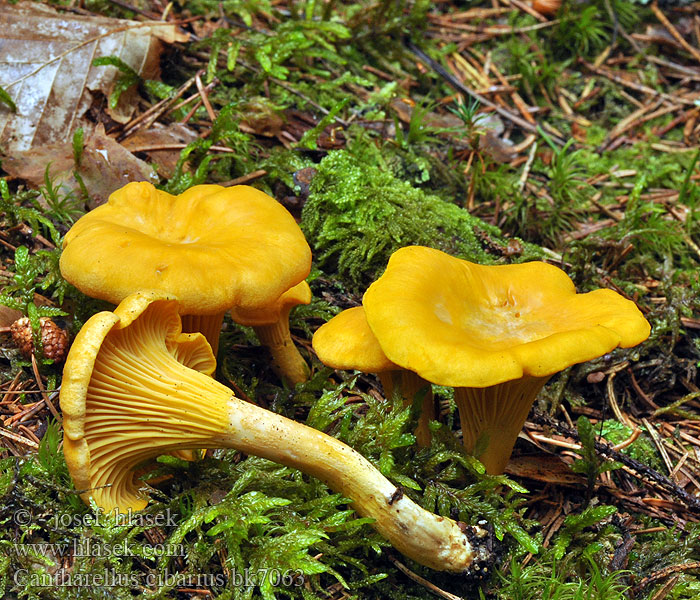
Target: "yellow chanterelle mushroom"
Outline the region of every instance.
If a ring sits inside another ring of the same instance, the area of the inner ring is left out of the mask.
[[[180,300],[184,330],[203,332],[216,352],[222,320],[226,311],[233,308],[241,312],[270,311],[290,289],[304,288],[311,264],[311,252],[302,232],[289,212],[273,198],[250,186],[225,187],[214,185],[195,186],[177,196],[158,190],[148,182],[133,182],[114,192],[106,203],[80,218],[65,236],[60,265],[63,276],[87,295],[117,304],[130,294],[142,290],[155,290],[176,296]],[[263,323],[260,338],[283,337],[285,341],[270,348],[277,371],[291,383],[303,381],[307,374],[306,364],[289,337],[288,310],[278,311],[281,321]],[[310,301],[299,297],[296,304]]]
[[[631,347],[644,341],[650,333],[650,326],[634,303],[608,288],[577,295],[573,282],[561,269],[542,262],[489,266],[475,264],[430,248],[414,246],[399,249],[390,259],[385,273],[369,287],[363,298],[363,305],[369,326],[389,360],[433,383],[454,387],[465,447],[468,451],[481,450],[479,457],[490,474],[504,471],[519,432],[537,395],[550,376],[572,365],[596,358],[618,347]]]

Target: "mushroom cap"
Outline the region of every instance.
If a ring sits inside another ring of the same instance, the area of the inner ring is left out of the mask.
[[[214,314],[223,312],[234,305],[246,308],[256,308],[270,304],[308,275],[311,263],[311,252],[302,232],[289,212],[273,198],[250,186],[225,187],[213,185],[196,185],[177,197],[159,190],[148,182],[133,182],[114,192],[106,203],[80,218],[65,236],[60,265],[63,276],[87,295],[117,304],[129,294],[142,289],[158,290],[178,297],[182,314]]]
[[[100,506],[110,510],[121,503],[138,509],[144,507],[147,501],[136,499],[132,472],[118,472],[117,462],[106,459],[113,454],[124,455],[138,446],[150,446],[154,441],[143,435],[139,422],[150,420],[146,409],[133,402],[142,388],[149,389],[148,383],[141,380],[138,372],[132,373],[133,364],[143,363],[144,359],[130,356],[129,340],[123,332],[139,319],[145,319],[142,333],[155,351],[174,358],[180,365],[210,375],[215,371],[216,363],[210,347],[201,333],[181,333],[177,302],[174,297],[155,291],[136,293],[128,297],[112,312],[101,312],[92,316],[85,324],[75,338],[64,367],[60,398],[64,421],[64,456],[76,488],[86,500],[93,496]],[[98,378],[104,387],[119,390],[114,399],[106,400],[115,414],[111,416],[101,415],[98,407],[87,408],[94,392],[96,366],[105,372]],[[120,337],[125,338],[124,351],[118,353],[112,364],[100,364],[111,360],[99,355],[106,340]],[[128,440],[116,423],[116,414],[134,423],[133,433]],[[108,481],[113,484],[111,488],[99,489]],[[108,374],[105,382],[104,373]]]
[[[650,332],[650,326],[635,304],[608,288],[577,295],[573,282],[561,269],[543,262],[489,266],[475,264],[426,247],[414,246],[402,248],[393,254],[383,275],[368,288],[362,300],[368,322],[388,359],[436,384],[457,387],[486,387],[528,375],[538,377],[549,376],[569,366],[599,357],[617,347],[631,347],[645,340]]]
[[[249,326],[256,326],[269,325],[278,322],[283,316],[287,317],[290,310],[294,307],[300,304],[309,304],[312,296],[310,288],[306,281],[303,281],[286,291],[272,303],[266,306],[259,308],[248,309],[238,306],[233,306],[230,310],[231,316],[234,321],[242,325]]]
[[[318,357],[322,363],[335,369],[352,370],[358,370],[367,373],[376,373],[398,369],[397,365],[388,359],[368,324],[364,308],[360,306],[344,310],[319,328],[315,333],[312,340],[312,345]]]

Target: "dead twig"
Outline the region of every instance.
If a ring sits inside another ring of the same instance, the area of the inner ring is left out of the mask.
[[[652,97],[659,97],[674,103],[679,103],[687,105],[694,106],[696,98],[692,99],[685,98],[681,96],[675,96],[661,92],[649,87],[626,79],[620,75],[610,70],[596,66],[580,58],[579,62],[587,69],[614,82],[634,90],[647,94]]]
[[[216,115],[210,102],[208,96],[208,90],[204,86],[201,80],[200,72],[195,75],[195,81],[200,97],[210,119],[213,123],[216,119]],[[215,79],[214,81],[210,82],[209,87],[218,80]]]
[[[658,7],[658,2],[654,0],[651,6],[651,8],[655,15],[664,26],[679,44],[695,58],[700,63],[700,52],[686,41],[665,15]]]
[[[531,147],[531,148],[518,183],[518,193],[522,193],[523,189],[525,186],[532,164],[533,164],[538,145],[535,141]]]
[[[18,435],[0,427],[0,436],[5,437],[16,442],[32,448],[38,449],[39,445],[35,442],[22,436]]]
[[[673,466],[667,451],[663,443],[663,442],[654,426],[646,418],[642,418],[642,422],[646,428],[665,464],[670,474],[673,472]]]
[[[547,22],[549,20],[547,18],[526,3],[519,0],[501,0],[506,4],[511,5],[532,16],[541,23]]]
[[[109,2],[127,10],[134,12],[143,16],[151,20],[159,20],[161,15],[144,10],[126,2],[122,0],[108,0]]]
[[[408,577],[428,590],[436,595],[446,599],[447,600],[463,600],[460,596],[455,595],[443,590],[427,580],[410,570],[410,569],[394,558],[390,556],[389,559],[398,569]]]
[[[173,105],[178,100],[182,97],[185,93],[195,82],[195,77],[191,77],[180,87],[172,97],[162,100],[147,110],[130,121],[124,128],[121,134],[117,137],[117,141],[122,141],[134,133],[140,128],[147,128],[163,114],[167,112]]]
[[[663,474],[632,458],[615,450],[613,446],[605,442],[595,441],[594,445],[596,452],[621,464],[628,468],[630,473],[645,483],[653,482],[672,495],[682,500],[688,508],[700,513],[700,498],[695,497]],[[562,423],[543,414],[538,414],[538,419],[545,424],[557,430],[562,434],[578,440],[578,433]]]
[[[226,187],[231,186],[246,184],[254,180],[267,175],[267,171],[263,169],[260,169],[228,181],[218,184]]]
[[[677,565],[673,565],[660,570],[645,577],[635,586],[631,590],[633,594],[637,594],[646,587],[654,582],[667,577],[673,574],[690,570],[700,569],[700,562],[693,562]]]
[[[32,353],[31,360],[32,364],[32,368],[38,387],[41,391],[41,395],[45,403],[48,407],[55,419],[60,423],[62,423],[62,419],[48,395],[41,379],[41,376],[38,369],[38,365],[35,358]]]
[[[441,65],[435,61],[409,40],[405,42],[408,49],[422,61],[447,81],[455,89],[477,100],[482,104],[492,109],[505,118],[511,121],[523,129],[531,133],[538,133],[537,126],[530,123],[497,104],[470,89],[459,81]],[[564,146],[565,142],[560,137],[550,134],[551,139],[558,145]]]

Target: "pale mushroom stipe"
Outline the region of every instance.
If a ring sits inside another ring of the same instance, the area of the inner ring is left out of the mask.
[[[430,568],[457,573],[477,570],[481,562],[489,559],[484,530],[432,514],[414,503],[358,452],[329,435],[242,400],[211,377],[216,362],[204,335],[181,333],[178,302],[160,292],[131,294],[112,312],[100,312],[88,320],[75,339],[66,362],[60,400],[64,416],[64,451],[71,476],[86,503],[91,499],[105,511],[141,510],[148,503],[147,492],[135,478],[134,469],[143,461],[174,450],[201,448],[232,448],[294,467],[325,482],[330,488],[349,498],[358,514],[374,519],[373,526],[401,553]]]
[[[276,371],[291,384],[304,380],[309,370],[289,336],[288,314],[293,305],[310,301],[305,282],[311,268],[311,252],[303,234],[290,213],[272,197],[250,186],[197,185],[177,196],[171,195],[146,182],[133,182],[114,192],[106,203],[81,217],[65,236],[60,265],[63,276],[85,294],[117,304],[130,294],[140,290],[155,290],[176,296],[180,300],[185,331],[202,331],[216,353],[222,321],[227,310],[234,309],[246,313],[263,314],[267,317],[259,332],[261,338],[276,340],[270,349]],[[298,289],[292,293],[292,304],[283,298]],[[277,315],[280,321],[272,321],[271,315]]]
[[[634,303],[608,288],[577,295],[573,282],[561,269],[543,262],[488,266],[475,264],[430,248],[414,246],[400,249],[393,254],[383,275],[367,289],[363,299],[363,306],[369,326],[389,360],[435,384],[454,387],[465,447],[470,453],[476,450],[488,473],[502,473],[537,394],[552,375],[572,365],[597,358],[618,347],[627,348],[637,345],[649,337],[650,326]]]
[[[289,327],[289,314],[294,307],[301,304],[309,304],[312,296],[310,288],[306,281],[302,281],[287,291],[270,305],[257,309],[247,309],[235,306],[230,311],[233,320],[239,324],[252,327],[255,331],[261,344],[268,348],[273,358],[273,368],[279,377],[291,383],[298,383],[308,379],[309,367],[303,359],[292,341]]]

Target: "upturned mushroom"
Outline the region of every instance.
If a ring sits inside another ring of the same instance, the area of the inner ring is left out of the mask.
[[[497,474],[503,471],[537,394],[552,375],[572,365],[599,357],[618,347],[627,348],[639,344],[649,336],[650,326],[634,303],[606,288],[578,295],[572,281],[561,269],[542,262],[489,266],[475,264],[426,247],[415,246],[399,249],[390,259],[385,273],[368,288],[362,300],[368,323],[389,360],[433,383],[454,387],[465,447],[470,452],[477,452],[488,473]]]
[[[313,348],[321,362],[335,369],[354,370],[377,374],[381,382],[386,397],[391,398],[396,388],[404,400],[405,405],[410,406],[420,393],[422,396],[422,406],[418,424],[415,434],[419,446],[429,446],[431,437],[429,423],[434,417],[434,405],[431,384],[412,371],[400,367],[387,358],[368,324],[363,307],[359,306],[345,310],[328,321],[315,332],[312,342]]]
[[[302,232],[289,212],[273,198],[250,186],[225,187],[214,185],[197,185],[177,196],[158,190],[148,182],[133,182],[114,192],[106,203],[80,218],[65,236],[60,264],[62,274],[71,283],[88,295],[117,304],[130,294],[140,290],[155,290],[176,296],[180,301],[185,331],[202,331],[216,353],[222,321],[226,311],[234,307],[243,312],[265,310],[296,286],[302,286],[311,266],[311,252]],[[304,362],[289,338],[287,323],[287,354],[297,353],[296,362]],[[299,368],[287,377],[293,382],[299,381]]]
[[[144,460],[175,449],[228,447],[294,467],[327,483],[331,488],[349,498],[358,514],[374,519],[374,527],[402,553],[431,568],[460,573],[475,567],[487,555],[478,542],[485,531],[431,513],[416,505],[359,453],[331,436],[236,398],[232,391],[209,376],[216,364],[210,348],[202,334],[182,334],[176,299],[157,292],[130,295],[112,312],[101,312],[89,319],[76,337],[66,362],[60,396],[64,417],[64,455],[73,480],[84,501],[92,499],[103,510],[125,512],[144,508],[148,501],[141,484],[135,478],[134,469]]]

